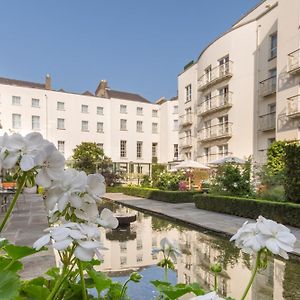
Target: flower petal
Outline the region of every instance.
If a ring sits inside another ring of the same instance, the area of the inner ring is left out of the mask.
[[[73,240],[69,238],[69,239],[62,240],[54,243],[53,246],[56,250],[65,250],[73,241]]]
[[[50,242],[50,234],[46,234],[41,237],[33,244],[33,248],[36,248],[34,249],[39,250],[44,246]]]
[[[95,252],[93,250],[82,248],[81,246],[77,246],[74,252],[74,256],[76,257],[82,261],[91,261],[93,259]]]

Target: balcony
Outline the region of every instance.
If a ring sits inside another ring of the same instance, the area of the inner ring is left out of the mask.
[[[292,52],[288,54],[288,59],[287,72],[291,74],[295,74],[299,72],[300,72],[300,49],[297,50]]]
[[[227,122],[225,123],[224,123],[204,128],[198,133],[198,139],[203,142],[219,139],[224,138],[230,138],[232,135],[232,123]]]
[[[188,136],[180,138],[180,146],[182,149],[187,148],[191,148],[192,146],[192,138],[191,136]]]
[[[275,76],[273,76],[269,78],[260,82],[260,95],[264,97],[266,97],[275,93],[276,93],[277,81],[277,77]]]
[[[226,108],[228,108],[232,106],[232,92],[228,92],[228,93],[217,95],[211,98],[204,101],[198,106],[198,111],[197,109],[198,114],[203,116],[207,114],[212,113],[219,110]]]
[[[287,99],[287,116],[293,118],[300,117],[300,95],[296,95],[296,96],[291,97]]]
[[[205,164],[205,163],[209,163],[215,160],[220,159],[227,156],[231,156],[234,154],[231,152],[224,152],[222,153],[209,153],[208,155],[202,154],[198,155],[198,158],[201,160],[198,162]]]
[[[259,117],[259,130],[261,131],[265,131],[274,130],[276,127],[276,112],[271,112],[273,113],[270,113],[263,115]]]
[[[188,114],[181,115],[179,118],[180,126],[181,127],[189,126],[192,125],[193,122],[192,113],[188,113]]]
[[[212,69],[208,72],[207,72],[198,79],[199,85],[199,90],[202,90],[207,88],[212,85],[220,82],[228,78],[232,77],[233,73],[232,74],[233,62],[229,61],[224,64],[218,66]]]

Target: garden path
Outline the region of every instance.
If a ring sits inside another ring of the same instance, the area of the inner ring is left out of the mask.
[[[43,230],[48,227],[48,222],[46,213],[44,203],[40,195],[34,194],[22,194],[18,200],[10,219],[1,235],[6,238],[13,244],[20,245],[32,246],[37,239],[44,234]],[[20,274],[22,278],[29,279],[41,275],[51,267],[56,266],[53,249],[50,246],[47,251],[42,251],[31,256],[27,257],[22,260],[24,267]],[[5,212],[0,212],[0,220],[3,219]]]
[[[194,203],[184,203],[176,204],[131,196],[125,195],[121,193],[106,193],[104,197],[108,199],[132,208],[173,219],[175,221],[187,224],[193,227],[211,231],[223,234],[227,236],[232,236],[242,225],[246,221],[253,221],[253,220],[235,216],[219,213],[198,209],[196,208]],[[288,226],[296,237],[297,240],[293,254],[300,256],[300,229],[298,228]]]

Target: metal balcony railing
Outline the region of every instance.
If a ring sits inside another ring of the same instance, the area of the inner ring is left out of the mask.
[[[193,120],[192,113],[188,113],[188,114],[181,115],[179,118],[179,123],[181,127],[187,126],[192,124],[193,122]]]
[[[228,138],[232,136],[232,123],[227,122],[225,123],[219,124],[205,128],[202,129],[198,134],[198,139],[203,142],[217,139],[224,138]]]
[[[225,108],[231,107],[232,105],[232,92],[229,92],[227,93],[214,96],[209,99],[207,99],[204,101],[200,103],[198,110],[197,109],[198,114],[203,115]]]
[[[260,95],[264,97],[268,96],[276,92],[277,82],[277,77],[275,76],[273,76],[260,82]]]
[[[208,87],[213,84],[217,83],[223,80],[232,76],[233,75],[232,71],[233,67],[233,62],[231,61],[226,62],[226,63],[213,68],[209,71],[207,72],[198,79],[199,83],[199,90],[204,89]]]
[[[199,161],[199,162],[204,163],[209,163],[215,160],[228,156],[232,156],[234,154],[231,152],[226,151],[228,152],[216,153],[210,153],[207,155],[203,154],[203,152],[198,155]]]
[[[270,113],[263,115],[259,117],[259,130],[264,131],[272,130],[276,128],[276,112],[271,112],[273,113]]]
[[[287,116],[292,117],[300,117],[300,95],[296,95],[296,96],[291,97],[287,99]]]
[[[182,148],[188,148],[192,147],[192,137],[190,136],[185,136],[187,137],[183,137],[179,139],[179,146]]]
[[[300,72],[300,49],[298,49],[288,54],[288,61],[287,72],[294,74]]]

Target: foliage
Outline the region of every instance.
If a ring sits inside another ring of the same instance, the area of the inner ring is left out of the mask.
[[[129,186],[117,186],[119,187],[108,188],[107,191],[108,192],[125,193],[123,194],[134,196],[150,199],[166,202],[173,203],[190,203],[194,202],[193,197],[193,195],[201,193],[197,191],[162,191],[157,189],[149,188],[145,188]]]
[[[285,180],[284,184],[286,197],[288,201],[294,202],[296,203],[300,203],[300,143],[291,143],[285,146]]]
[[[158,175],[154,186],[161,190],[169,190],[174,191],[179,189],[179,182],[185,178],[184,174],[181,172],[176,172],[172,173],[170,172],[164,171]]]
[[[253,194],[253,189],[252,189],[250,177],[251,173],[251,163],[250,158],[243,166],[239,166],[235,164],[229,163],[219,166],[217,172],[216,176],[213,181],[212,191],[213,193],[229,195],[245,196],[249,196]]]
[[[188,183],[185,181],[180,181],[179,184],[179,190],[182,191],[187,191],[188,189]]]
[[[274,185],[276,186],[272,186],[268,187],[258,195],[260,199],[275,201],[282,201],[280,202],[286,201],[285,195],[285,191],[283,186],[281,185]]]
[[[197,208],[212,211],[249,218],[256,219],[259,215],[263,215],[271,219],[281,223],[297,227],[300,227],[300,205],[298,204],[287,202],[273,202],[268,200],[254,199],[230,196],[225,196],[205,194],[194,195],[195,204]]]
[[[152,164],[152,169],[151,174],[153,185],[154,186],[156,186],[156,182],[159,174],[166,170],[166,165],[162,164]]]
[[[140,183],[141,187],[151,187],[152,185],[151,179],[149,175],[143,175],[143,176]]]
[[[299,262],[291,260],[287,260],[285,266],[284,276],[283,285],[283,296],[285,300],[291,300],[300,299],[300,288],[299,290],[300,275]]]
[[[276,141],[271,144],[267,151],[267,170],[270,176],[273,176],[283,172],[284,171],[285,163],[285,148],[288,142],[284,141]]]

